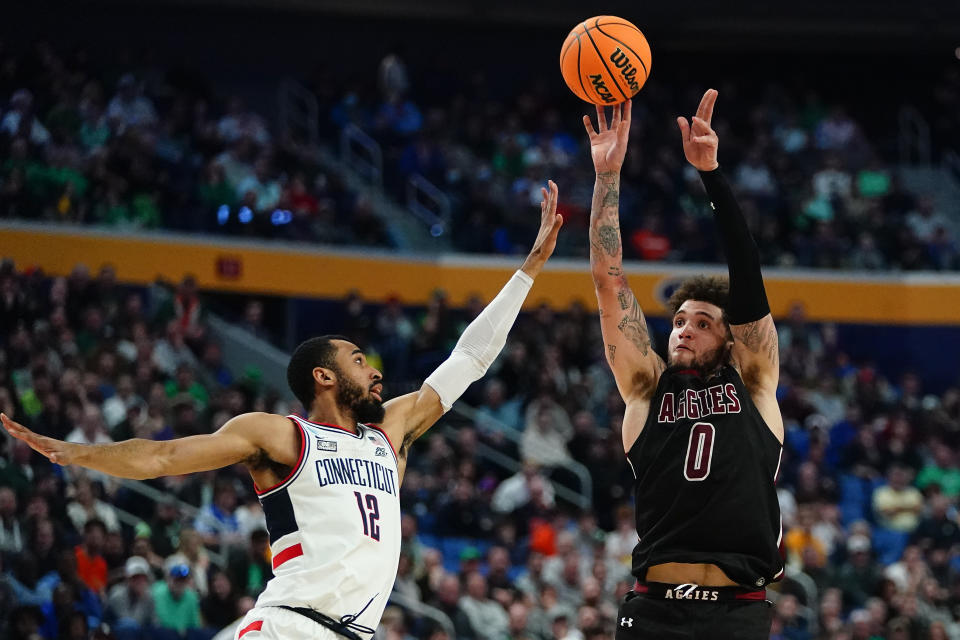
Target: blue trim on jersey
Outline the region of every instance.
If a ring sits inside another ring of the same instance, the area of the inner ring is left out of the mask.
[[[261,496],[260,500],[266,521],[270,544],[272,545],[282,537],[298,530],[298,526],[291,499],[286,487],[267,496]]]
[[[292,414],[289,417],[293,418],[315,428],[331,432],[333,432],[350,436],[356,439],[363,439],[362,429],[358,435],[345,428],[335,425],[327,425],[313,422]]]

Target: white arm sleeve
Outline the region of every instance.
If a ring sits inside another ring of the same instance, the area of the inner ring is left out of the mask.
[[[425,381],[439,396],[445,412],[449,410],[470,384],[483,376],[505,345],[507,336],[533,283],[533,279],[519,269],[498,294],[474,320],[467,326],[451,354]]]

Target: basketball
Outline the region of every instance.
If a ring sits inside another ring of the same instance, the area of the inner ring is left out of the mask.
[[[584,101],[599,105],[614,105],[631,98],[641,89],[649,75],[651,67],[651,50],[646,38],[636,26],[625,19],[614,16],[598,16],[587,19],[575,26],[563,43],[560,56],[560,66],[563,77],[570,90]]]

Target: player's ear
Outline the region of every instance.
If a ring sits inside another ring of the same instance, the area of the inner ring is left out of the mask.
[[[329,387],[334,385],[336,381],[336,374],[332,369],[321,367],[315,367],[312,372],[314,381],[321,387]]]

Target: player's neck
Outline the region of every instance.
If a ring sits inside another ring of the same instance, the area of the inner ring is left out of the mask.
[[[351,432],[355,434],[359,433],[356,419],[352,412],[341,408],[334,403],[331,407],[329,403],[325,402],[321,399],[316,399],[309,413],[308,420],[315,423],[333,425]]]

